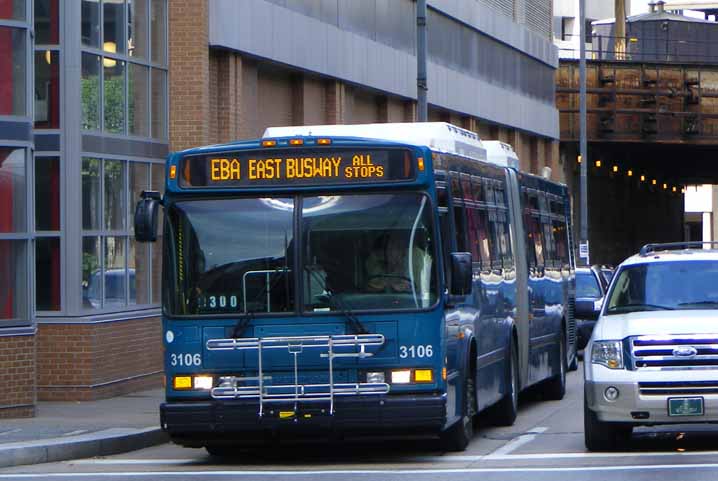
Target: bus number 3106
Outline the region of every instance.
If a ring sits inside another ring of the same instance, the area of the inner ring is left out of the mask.
[[[192,366],[197,366],[201,365],[201,355],[198,353],[194,354],[186,353],[182,353],[178,354],[172,353],[170,356],[170,362],[172,366],[181,366],[185,367]]]
[[[402,345],[400,348],[400,358],[429,358],[433,356],[433,349],[432,345],[420,345],[416,346],[414,345],[406,346]]]

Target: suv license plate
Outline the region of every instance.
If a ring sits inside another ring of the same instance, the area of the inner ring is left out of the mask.
[[[668,398],[668,416],[702,416],[704,413],[704,397],[690,397],[688,398]]]

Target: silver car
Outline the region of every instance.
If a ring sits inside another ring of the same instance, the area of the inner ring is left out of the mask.
[[[700,423],[718,422],[718,250],[701,249],[702,244],[657,244],[645,246],[640,253],[624,261],[617,270],[591,338],[586,348],[584,372],[585,383],[584,412],[585,443],[588,450],[608,450],[617,448],[629,440],[633,427],[640,425]]]

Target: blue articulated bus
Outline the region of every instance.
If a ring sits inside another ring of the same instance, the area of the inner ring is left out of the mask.
[[[165,196],[145,191],[134,212],[137,241],[156,241],[160,204],[163,208],[163,331],[165,352],[166,402],[161,405],[161,425],[176,444],[206,448],[211,454],[229,454],[236,445],[309,436],[425,434],[439,436],[447,450],[463,450],[471,440],[474,416],[485,410],[489,421],[508,426],[516,419],[518,393],[535,384],[551,399],[564,396],[566,372],[575,362],[575,329],[572,312],[574,263],[571,245],[569,200],[565,186],[517,171],[518,161],[507,144],[481,141],[476,134],[446,123],[420,123],[270,128],[261,139],[191,149],[169,155]]]

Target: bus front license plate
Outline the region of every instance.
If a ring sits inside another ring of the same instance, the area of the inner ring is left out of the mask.
[[[668,398],[668,416],[702,416],[704,413],[704,397],[689,397],[687,398]]]

